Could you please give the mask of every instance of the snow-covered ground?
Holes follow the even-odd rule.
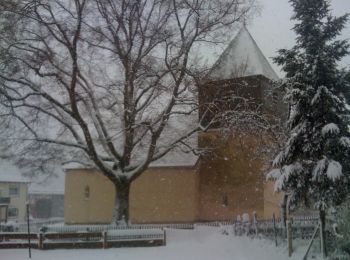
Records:
[[[208,227],[197,227],[193,230],[167,230],[167,245],[162,247],[142,248],[123,248],[101,249],[80,249],[58,250],[50,250],[44,251],[32,250],[32,260],[113,260],[117,259],[128,260],[155,260],[159,259],[166,260],[262,260],[292,260],[301,259],[304,252],[305,248],[296,251],[292,258],[288,258],[285,247],[278,247],[277,249],[271,241],[255,239],[253,240],[246,237],[236,237],[231,234],[227,235],[221,234],[220,228]],[[5,249],[0,251],[0,260],[19,260],[28,259],[28,250],[24,249]]]

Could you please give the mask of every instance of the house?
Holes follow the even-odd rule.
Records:
[[[197,136],[197,143],[200,148],[207,148],[212,151],[203,155],[199,158],[186,154],[178,155],[176,161],[171,154],[152,165],[147,171],[132,183],[130,194],[130,219],[132,223],[166,223],[231,220],[244,213],[251,213],[255,212],[261,217],[270,217],[274,214],[278,215],[280,199],[273,191],[273,185],[265,180],[264,174],[268,168],[273,148],[273,135],[267,132],[252,130],[242,127],[235,128],[228,133],[224,131],[225,125],[215,124],[210,130]],[[215,114],[215,109],[224,110],[238,104],[224,101],[226,96],[233,93],[254,101],[249,109],[260,109],[269,121],[277,119],[283,121],[287,113],[286,107],[282,104],[281,94],[273,90],[271,81],[278,78],[247,29],[243,27],[214,65],[207,78],[199,87],[198,101],[200,105],[199,117],[209,121]],[[69,224],[80,223],[111,223],[113,214],[115,194],[114,185],[96,169],[72,168],[65,169],[65,188],[64,211],[65,223]],[[211,113],[204,113],[206,104],[212,104],[217,103]]]
[[[24,222],[26,217],[26,205],[28,198],[28,179],[24,178],[18,169],[10,163],[0,159],[0,222],[14,221],[17,222]]]
[[[33,218],[38,219],[59,218],[63,218],[64,214],[63,212],[64,208],[64,173],[58,170],[52,174],[46,175],[38,176],[30,183],[28,191],[29,196],[30,208],[30,213]]]

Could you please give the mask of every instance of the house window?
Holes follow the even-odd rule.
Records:
[[[9,195],[12,196],[18,196],[19,194],[19,185],[15,184],[11,184],[9,188]]]
[[[88,186],[86,186],[84,191],[84,195],[85,199],[89,199],[90,197],[90,187]]]
[[[8,209],[8,217],[10,218],[14,218],[18,217],[18,209],[13,207],[12,207]]]

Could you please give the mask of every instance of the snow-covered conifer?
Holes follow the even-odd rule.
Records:
[[[285,99],[289,103],[291,112],[287,123],[290,133],[288,141],[273,162],[273,170],[269,175],[275,181],[275,190],[289,192],[291,196],[291,202],[295,205],[304,202],[312,203],[320,211],[322,219],[326,208],[342,201],[349,190],[349,156],[350,152],[349,141],[349,116],[345,100],[346,80],[338,75],[345,75],[343,71],[338,67],[337,62],[348,53],[349,44],[344,40],[337,39],[348,20],[348,15],[335,17],[330,14],[330,2],[325,0],[289,0],[294,9],[294,14],[292,18],[296,23],[293,29],[297,35],[295,46],[289,50],[283,49],[279,51],[279,55],[275,58],[275,62],[280,65],[286,73],[286,94]]]

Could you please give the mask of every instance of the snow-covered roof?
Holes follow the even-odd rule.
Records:
[[[190,167],[195,166],[199,158],[199,157],[190,152],[187,153],[178,151],[173,151],[166,155],[160,159],[150,164],[150,167]]]
[[[11,163],[5,160],[0,160],[0,182],[29,182],[29,180],[23,176],[20,170],[15,166]]]
[[[45,194],[58,195],[62,195],[64,194],[65,180],[65,176],[64,172],[60,169],[58,169],[53,173],[45,175],[36,176],[31,179],[31,182],[28,189],[29,194]]]
[[[54,173],[45,175],[35,176],[31,178],[24,176],[18,167],[11,162],[6,160],[0,160],[0,182],[20,182],[29,183],[28,192],[31,194],[64,194],[64,174],[62,170],[58,169]]]
[[[240,77],[256,75],[262,75],[270,79],[275,80],[279,78],[262,52],[249,32],[245,26],[243,27],[221,55],[217,61],[214,65],[208,76],[209,79],[221,80],[224,79],[230,79]]]
[[[199,159],[199,156],[195,155],[194,154],[189,152],[187,153],[179,151],[173,151],[171,152],[156,161],[152,162],[149,167],[151,168],[164,167],[192,167],[196,165]],[[63,166],[64,171],[65,170],[84,169],[91,169],[92,167],[85,166],[81,164],[77,163],[70,163]]]

